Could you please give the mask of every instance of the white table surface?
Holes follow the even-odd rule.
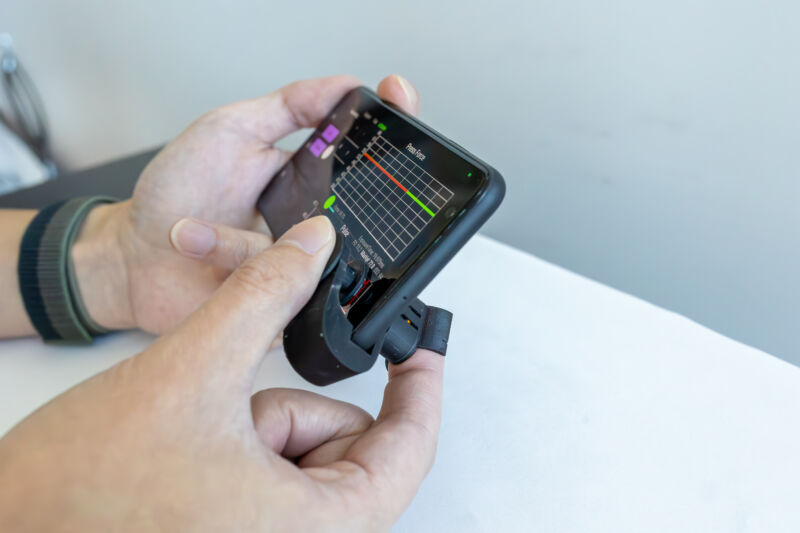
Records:
[[[483,237],[475,237],[427,289],[422,300],[455,312],[446,376],[443,424],[436,463],[413,503],[395,529],[399,531],[602,531],[669,532],[800,531],[800,369],[722,336],[681,317]],[[89,348],[51,348],[34,339],[0,342],[0,435],[45,401],[83,379],[143,349],[153,338],[141,333],[124,333],[105,338]],[[258,379],[258,387],[287,386],[320,391],[377,413],[386,375],[381,363],[364,375],[321,389],[308,385],[294,374],[280,351],[269,354]]]

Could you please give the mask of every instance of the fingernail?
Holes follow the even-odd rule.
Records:
[[[395,75],[408,101],[412,106],[416,106],[418,102],[419,98],[418,94],[410,82],[400,75]]]
[[[314,255],[327,244],[330,242],[334,234],[333,228],[327,217],[323,216],[317,216],[295,225],[289,230],[278,240],[276,244],[288,244],[293,245],[310,255]]]
[[[216,242],[216,233],[214,229],[193,219],[185,218],[178,221],[173,227],[170,233],[170,239],[173,244],[181,254],[199,257],[204,257],[214,249]]]

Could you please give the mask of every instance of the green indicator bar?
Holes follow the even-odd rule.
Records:
[[[327,198],[323,205],[323,208],[326,209],[330,208],[336,200],[336,195],[332,195],[328,198]]]
[[[406,193],[426,212],[433,218],[436,214],[432,211],[422,202],[410,192],[406,190]]]
[[[379,169],[383,173],[402,190],[408,195],[427,213],[433,218],[436,214],[431,210],[421,201],[415,196],[404,186],[394,177],[388,172],[379,164],[365,151],[363,155]]]
[[[377,127],[383,131],[386,131],[387,127],[382,123],[378,123]]]

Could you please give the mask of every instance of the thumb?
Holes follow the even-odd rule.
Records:
[[[192,218],[182,218],[173,225],[170,231],[169,237],[172,247],[183,256],[202,261],[212,266],[231,271],[237,268],[248,259],[269,248],[272,244],[272,238],[265,234],[199,220]]]
[[[242,392],[249,398],[253,378],[272,341],[308,300],[316,287],[335,242],[335,231],[326,216],[318,216],[296,225],[289,230],[271,247],[243,263],[223,284],[206,303],[191,315],[174,332],[158,341],[152,350],[158,355],[153,358],[160,365],[172,366],[175,372],[170,373],[178,382],[188,378],[192,388],[200,387],[205,395],[211,387],[227,392],[233,387],[241,387]]]

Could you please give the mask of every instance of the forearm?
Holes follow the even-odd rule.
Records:
[[[0,210],[0,303],[0,338],[29,335],[36,333],[28,317],[22,299],[18,283],[17,268],[21,240],[26,228],[36,214],[36,210]]]
[[[119,226],[123,217],[124,203],[94,207],[83,223],[71,251],[71,257],[75,270],[78,291],[90,316],[99,324],[110,329],[125,329],[133,326],[128,295],[127,271],[119,241]],[[17,271],[20,243],[25,230],[37,211],[31,210],[0,210],[0,303],[0,338],[31,335],[36,333],[27,315],[19,287]]]

